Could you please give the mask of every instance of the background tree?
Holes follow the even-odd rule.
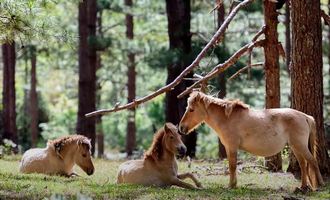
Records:
[[[264,52],[265,60],[264,67],[265,71],[266,97],[266,108],[280,108],[280,78],[279,57],[279,53],[278,49],[280,44],[278,41],[277,25],[278,23],[276,7],[276,3],[269,1],[263,1],[264,7],[264,19],[266,28],[265,29],[265,39]],[[270,157],[266,157],[266,166],[269,170],[274,171],[278,171],[282,170],[282,162],[281,153],[279,153]]]
[[[167,78],[166,82],[167,84],[173,81],[190,63],[189,55],[191,52],[191,44],[190,21],[191,18],[190,13],[190,0],[166,0],[166,8],[168,23],[168,30],[169,42],[170,50],[175,52],[177,56],[174,62],[167,66]],[[165,116],[166,122],[171,122],[174,124],[178,124],[185,111],[187,98],[178,99],[177,97],[185,88],[191,84],[191,80],[182,82],[171,91],[166,93],[165,108]],[[183,136],[183,140],[187,148],[187,155],[191,157],[195,157],[197,136],[197,132],[194,132],[188,135]],[[193,74],[190,74],[186,77],[192,77]]]
[[[3,114],[2,113],[3,121],[3,128],[2,139],[6,138],[11,140],[17,144],[18,140],[17,134],[16,119],[16,105],[15,82],[15,68],[16,60],[15,43],[14,42],[10,43],[6,43],[2,45],[3,68],[3,96],[2,100]]]
[[[218,96],[218,97],[223,99],[224,98],[226,97],[226,89],[227,81],[226,72],[222,73],[218,76],[219,91]],[[221,26],[225,19],[225,6],[223,1],[219,0],[216,1],[216,6],[218,6],[217,13],[217,27],[219,28]],[[222,159],[227,158],[226,151],[224,146],[221,142],[220,138],[218,138],[219,150],[218,149],[219,158]],[[222,45],[224,49],[225,47],[225,43],[223,41]],[[220,56],[221,55],[217,56],[220,57]],[[223,40],[225,40],[224,38]]]
[[[97,58],[96,53],[95,42],[97,14],[97,9],[96,0],[86,0],[79,3],[79,11],[78,15],[79,27],[79,75],[78,106],[78,110],[77,125],[76,130],[78,134],[82,134],[86,136],[91,139],[92,147],[92,152],[94,155],[95,147],[95,118],[86,118],[85,114],[92,111],[96,110],[96,72]]]
[[[285,8],[285,39],[285,43],[286,65],[287,71],[290,76],[290,71],[291,53],[291,36],[290,13],[290,5],[289,1],[286,1]]]
[[[133,51],[132,53],[132,49],[128,49],[127,58],[128,61],[127,66],[128,67],[127,76],[128,77],[127,84],[128,96],[127,101],[130,102],[134,101],[136,94],[135,95],[136,85],[136,81],[135,60],[135,55]],[[131,156],[135,147],[136,147],[136,137],[135,116],[135,108],[133,108],[128,110],[127,130],[126,143],[126,148],[127,156]],[[129,14],[128,12],[125,17],[126,25],[126,36],[129,41],[132,41],[134,37],[134,27],[133,16],[130,12],[132,12],[130,9]],[[125,5],[129,7],[130,8],[132,8],[132,0],[125,0]]]
[[[296,109],[313,116],[316,122],[317,136],[317,160],[318,160],[321,173],[325,174],[330,172],[329,157],[326,148],[323,118],[323,78],[322,71],[323,67],[322,54],[322,39],[320,9],[320,1],[305,0],[307,1],[291,1],[292,11],[291,9],[292,23],[292,52],[291,75],[292,81],[291,85],[292,103],[292,108]],[[288,171],[298,174],[299,168],[296,160],[292,154],[291,156]]]
[[[36,68],[37,62],[37,52],[36,47],[32,45],[33,46],[29,46],[31,62],[31,69],[30,96],[30,107],[29,105],[31,121],[30,119],[31,142],[33,148],[37,146],[38,138],[38,111],[38,103],[37,84],[37,72]]]

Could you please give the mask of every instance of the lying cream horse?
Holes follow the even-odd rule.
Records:
[[[140,160],[133,160],[127,161],[120,165],[118,174],[117,179],[117,183],[127,183],[138,184],[146,186],[151,186],[166,187],[174,185],[184,188],[194,189],[197,188],[188,183],[183,182],[181,179],[190,178],[193,180],[197,187],[201,187],[200,182],[196,179],[194,175],[190,173],[178,174],[178,168],[176,160],[176,154],[184,155],[186,152],[186,148],[181,140],[181,136],[178,134],[177,129],[174,125],[170,123],[166,123],[164,127],[159,130],[154,136],[153,142],[151,148],[145,153],[144,159]]]
[[[80,135],[72,135],[60,138],[53,141],[49,141],[46,148],[37,148],[31,149],[25,152],[21,160],[20,167],[20,172],[25,173],[42,173],[52,175],[58,175],[71,176],[76,175],[73,171],[73,166],[76,164],[82,168],[88,175],[92,175],[94,171],[94,167],[91,158],[91,145],[90,141],[87,137]]]
[[[312,117],[296,110],[288,108],[271,109],[255,110],[249,109],[247,105],[237,100],[232,101],[219,99],[194,91],[189,97],[186,111],[179,125],[179,130],[183,133],[187,134],[204,122],[214,130],[218,135],[225,147],[229,162],[230,178],[230,187],[236,187],[237,183],[236,173],[237,157],[237,150],[241,149],[259,156],[271,156],[276,154],[282,150],[287,143],[288,143],[296,157],[301,168],[302,182],[301,188],[304,190],[308,189],[307,178],[310,178],[311,185],[315,188],[319,185],[324,185],[323,180],[319,170],[318,164],[308,147],[308,143],[315,156],[316,134],[315,120]]]

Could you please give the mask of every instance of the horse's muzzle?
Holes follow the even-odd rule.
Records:
[[[187,127],[184,126],[180,124],[178,130],[179,128],[179,133],[182,135],[186,135],[188,131]]]
[[[179,156],[185,156],[187,151],[187,149],[184,145],[180,145],[182,146],[178,147],[177,151],[178,151]]]
[[[87,175],[92,175],[94,172],[94,168],[91,168],[87,170]]]

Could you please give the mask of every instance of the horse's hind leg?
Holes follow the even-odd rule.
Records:
[[[307,179],[307,162],[304,158],[304,157],[300,155],[298,151],[293,148],[291,148],[299,164],[301,172],[301,188],[302,190],[306,190],[308,188]]]
[[[310,176],[315,174],[316,176],[316,180],[315,181],[311,180],[311,183],[314,188],[318,187],[317,186],[317,184],[323,185],[324,184],[322,176],[319,169],[318,164],[316,160],[313,156],[309,150],[307,146],[306,147],[302,146],[301,148],[295,148],[299,155],[300,155],[306,160],[308,164],[310,169],[307,169],[308,175],[310,179],[312,177]]]

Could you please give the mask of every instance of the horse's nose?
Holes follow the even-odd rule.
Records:
[[[187,149],[184,145],[182,145],[178,148],[178,152],[180,156],[185,156]]]
[[[186,134],[187,130],[186,130],[185,126],[184,126],[180,124],[179,127],[179,133],[182,134]]]
[[[90,175],[92,175],[94,172],[94,168],[91,168],[87,170],[87,174]]]

